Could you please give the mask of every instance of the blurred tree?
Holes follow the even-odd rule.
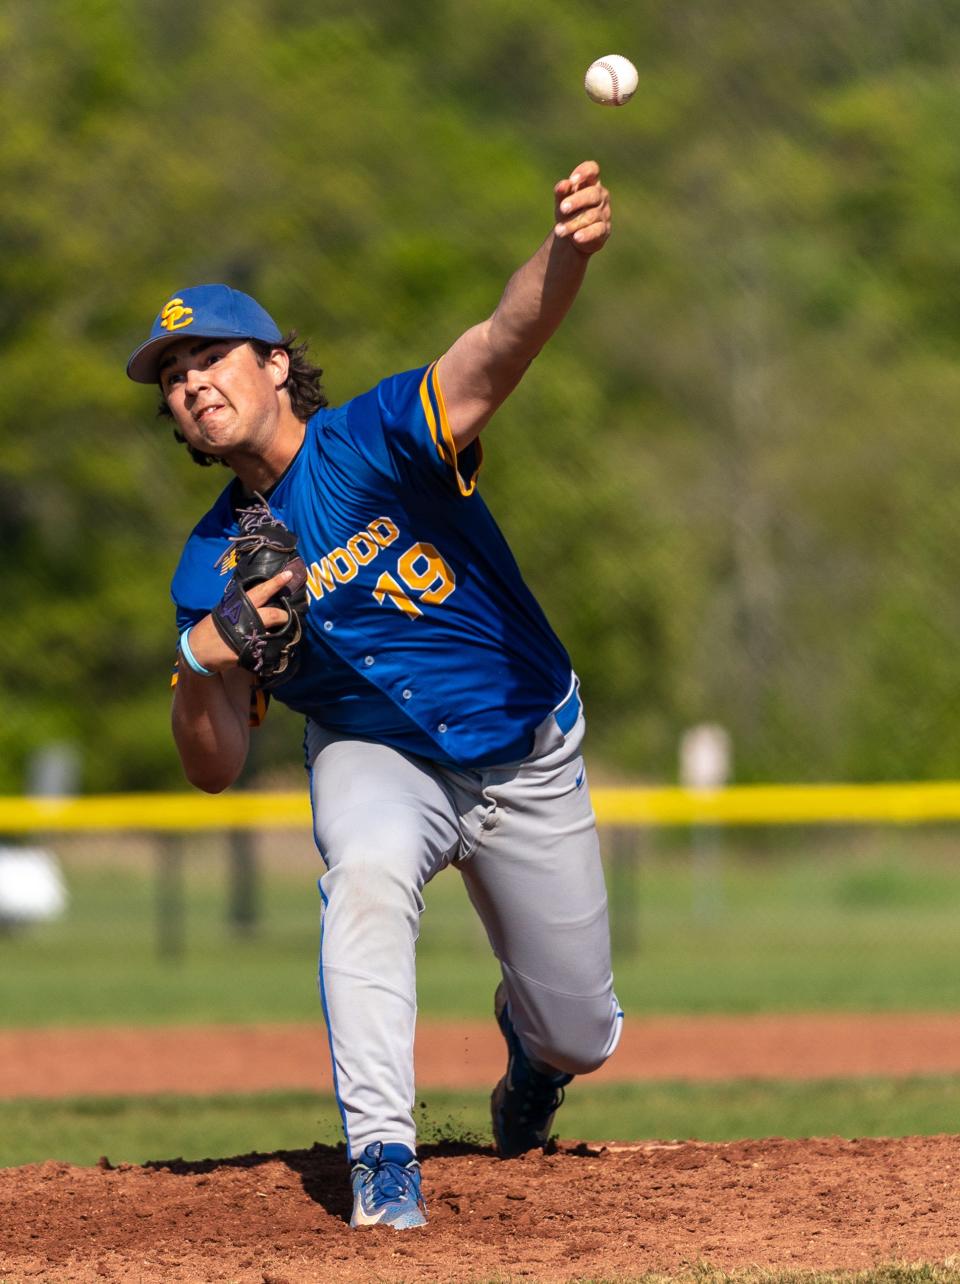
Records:
[[[336,402],[388,372],[426,362],[493,307],[509,273],[550,228],[553,181],[594,153],[616,198],[616,233],[570,318],[489,430],[483,490],[580,670],[591,713],[591,753],[613,772],[672,775],[679,732],[692,721],[722,720],[733,733],[739,778],[915,777],[956,774],[957,609],[949,577],[960,512],[949,486],[960,448],[949,428],[958,387],[957,207],[960,32],[953,0],[810,0],[773,7],[758,0],[691,0],[681,8],[576,0],[446,0],[295,5],[289,0],[36,0],[0,17],[0,177],[9,196],[0,210],[0,527],[9,575],[0,789],[18,791],[33,747],[66,737],[84,745],[86,789],[158,788],[180,783],[167,727],[173,632],[166,587],[186,532],[228,476],[195,468],[153,416],[154,398],[123,379],[123,363],[162,300],[183,284],[226,279],[261,296],[280,321],[310,337]],[[641,64],[641,90],[625,111],[597,109],[578,88],[586,64],[615,48]],[[268,719],[260,761],[295,762],[298,738],[279,709]]]

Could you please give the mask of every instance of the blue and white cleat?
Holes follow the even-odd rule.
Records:
[[[507,1072],[495,1087],[491,1099],[491,1112],[495,1147],[501,1158],[512,1158],[547,1145],[555,1115],[564,1098],[564,1088],[575,1076],[559,1072],[548,1074],[535,1068],[525,1052],[510,1020],[505,992],[502,983],[497,989],[495,1001],[496,1018],[507,1044],[508,1054]]]
[[[351,1175],[354,1203],[350,1224],[353,1228],[369,1226],[391,1226],[397,1230],[426,1225],[426,1207],[422,1198],[420,1166],[413,1152],[404,1144],[375,1142],[366,1146],[357,1162],[352,1166]]]

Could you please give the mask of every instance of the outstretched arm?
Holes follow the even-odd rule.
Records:
[[[603,247],[611,232],[610,196],[601,184],[598,163],[586,160],[554,188],[556,224],[540,249],[512,276],[493,315],[464,333],[440,360],[439,375],[453,438],[459,450],[470,443],[521,379],[527,367],[560,324],[580,289],[590,256]]]

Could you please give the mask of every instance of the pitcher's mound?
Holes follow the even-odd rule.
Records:
[[[955,1263],[960,1241],[960,1136],[902,1139],[771,1139],[730,1143],[561,1143],[556,1153],[500,1162],[486,1147],[448,1144],[421,1149],[430,1225],[418,1231],[349,1230],[350,1207],[344,1150],[328,1147],[191,1162],[168,1160],[141,1166],[81,1168],[53,1162],[0,1171],[0,1277],[6,1282],[49,1281],[199,1284],[210,1281],[262,1284],[380,1281],[435,1284],[525,1280],[545,1284],[661,1272],[680,1273],[700,1262],[720,1268],[861,1269],[888,1262]]]

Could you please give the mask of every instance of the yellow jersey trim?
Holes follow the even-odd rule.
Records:
[[[453,470],[461,495],[467,497],[474,493],[482,461],[482,448],[479,441],[476,442],[477,465],[469,479],[465,481],[459,469],[458,453],[450,426],[439,378],[439,361],[435,361],[426,371],[420,386],[420,396],[426,421],[435,447],[441,460]]]

